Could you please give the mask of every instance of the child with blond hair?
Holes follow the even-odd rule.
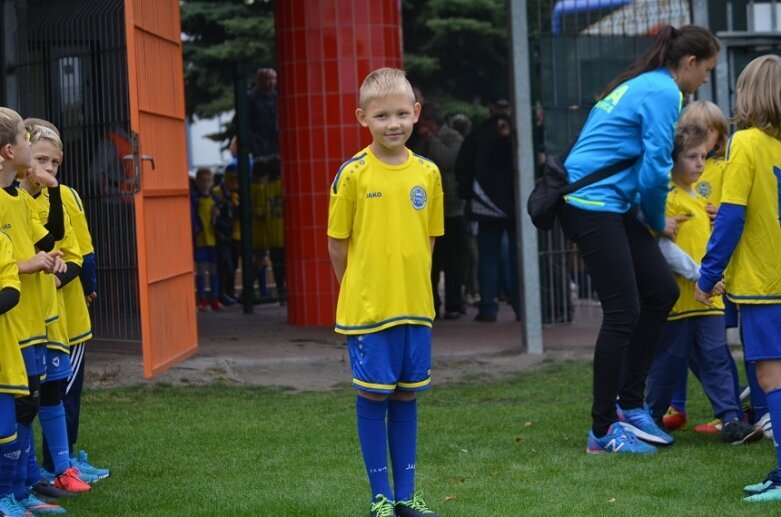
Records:
[[[781,174],[781,56],[765,55],[750,61],[737,80],[734,121],[739,130],[731,138],[726,151],[726,169],[722,186],[721,201],[714,227],[702,265],[694,297],[706,306],[713,303],[712,298],[725,291],[719,286],[723,275],[728,299],[738,304],[742,324],[745,359],[756,363],[757,378],[766,398],[771,421],[776,429],[781,419],[781,344],[777,338],[781,333],[781,270],[778,266],[778,256],[781,249],[781,210],[779,206]],[[744,487],[747,502],[781,501],[781,449],[777,432],[774,436],[777,466],[762,482]]]
[[[356,405],[358,436],[372,492],[370,515],[374,517],[400,517],[434,516],[415,487],[417,424],[417,392],[428,389],[431,381],[431,328],[434,316],[433,298],[430,277],[434,239],[444,234],[443,191],[439,170],[434,163],[411,152],[405,145],[421,110],[403,70],[383,68],[370,73],[361,84],[356,118],[372,135],[372,143],[341,166],[331,186],[328,229],[329,252],[340,288],[336,317],[336,332],[347,336],[354,386],[357,390]],[[387,452],[390,452],[394,489],[389,485]]]

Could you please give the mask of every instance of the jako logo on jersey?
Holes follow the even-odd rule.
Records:
[[[368,192],[366,195],[366,199],[379,198],[383,197],[381,192]]]
[[[421,186],[416,186],[411,189],[410,195],[410,199],[413,207],[417,210],[421,210],[426,206],[427,200],[427,196],[426,192]]]

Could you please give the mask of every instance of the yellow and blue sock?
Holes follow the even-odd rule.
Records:
[[[59,404],[51,406],[41,406],[38,415],[45,440],[53,465],[53,473],[57,475],[61,474],[70,467],[68,440],[64,405],[61,401]]]
[[[396,501],[404,501],[412,499],[414,491],[414,484],[416,453],[417,425],[417,399],[406,401],[390,399],[388,406],[388,440],[392,467]]]
[[[358,436],[372,492],[372,499],[378,494],[382,494],[391,499],[391,491],[388,474],[386,414],[388,407],[388,400],[374,401],[358,395],[356,399],[356,407]]]

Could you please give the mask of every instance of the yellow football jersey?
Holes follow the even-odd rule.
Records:
[[[69,215],[71,222],[82,256],[95,252],[88,226],[83,203],[78,193],[72,188],[61,184],[60,187],[63,206]]]
[[[214,199],[210,196],[200,196],[197,205],[197,214],[201,223],[201,228],[197,235],[196,242],[196,247],[212,246],[216,246],[216,236],[213,223],[214,211],[216,204]]]
[[[696,262],[700,264],[705,254],[709,237],[711,233],[711,223],[705,208],[707,200],[695,192],[691,193],[673,183],[666,202],[666,215],[671,217],[685,215],[691,218],[682,223],[676,238],[675,243]],[[676,274],[675,277],[680,290],[680,295],[669,315],[668,320],[676,320],[688,317],[710,315],[724,315],[724,306],[721,297],[713,298],[713,305],[709,307],[697,302],[694,296],[696,284]]]
[[[279,248],[284,247],[284,224],[282,182],[279,178],[266,183],[260,182],[253,184],[252,194],[253,218],[253,240],[255,249]]]
[[[47,323],[47,349],[57,350],[69,354],[70,350],[68,336],[67,315],[65,305],[65,300],[60,289],[55,292],[55,300],[57,304],[58,318],[51,322]]]
[[[781,220],[779,216],[779,183],[781,179],[781,142],[758,129],[752,128],[736,132],[731,139],[727,151],[727,167],[722,188],[722,202],[745,206],[746,212],[745,224],[741,238],[731,258],[725,274],[728,298],[735,303],[748,304],[776,304],[781,302],[781,268],[778,261],[781,254]]]
[[[0,227],[12,240],[14,257],[17,263],[28,260],[36,254],[34,244],[46,236],[48,232],[40,221],[32,199],[24,190],[17,188],[13,196],[5,189],[0,189]],[[46,342],[46,333],[44,309],[43,304],[42,281],[44,273],[20,274],[21,292],[20,302],[14,310],[18,310],[23,320],[18,334],[19,346],[26,347]]]
[[[59,291],[64,300],[67,327],[68,343],[71,346],[87,341],[93,337],[89,312],[84,295],[81,279],[77,277],[61,288]]]
[[[726,167],[726,159],[711,157],[706,160],[703,173],[699,180],[694,187],[694,190],[705,199],[707,203],[712,203],[717,209],[721,202],[721,196],[724,172]]]
[[[439,170],[433,162],[410,153],[408,158],[402,165],[388,165],[377,159],[367,147],[342,166],[334,179],[330,192],[328,236],[337,239],[349,239],[347,266],[340,288],[336,319],[336,332],[344,334],[365,334],[402,324],[432,325],[434,314],[431,279],[431,260],[430,237],[444,235],[443,191]]]
[[[0,393],[19,395],[29,395],[25,366],[18,343],[20,333],[23,329],[23,322],[17,306],[0,315]],[[21,284],[19,278],[17,265],[13,250],[13,245],[8,235],[0,230],[0,290],[10,288],[21,291]]]

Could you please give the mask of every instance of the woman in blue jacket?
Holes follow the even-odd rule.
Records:
[[[678,296],[676,283],[656,244],[652,232],[675,236],[678,221],[665,219],[665,206],[676,126],[684,94],[692,94],[706,81],[716,62],[720,46],[718,40],[705,28],[689,25],[676,29],[668,25],[659,32],[651,48],[605,88],[565,162],[570,183],[622,160],[639,157],[632,167],[567,195],[560,217],[565,235],[577,244],[599,296],[603,311],[603,321],[595,347],[592,415],[593,423],[587,446],[588,453],[655,453],[655,447],[637,439],[660,445],[672,444],[673,439],[653,421],[643,404],[646,377],[667,316]]]

